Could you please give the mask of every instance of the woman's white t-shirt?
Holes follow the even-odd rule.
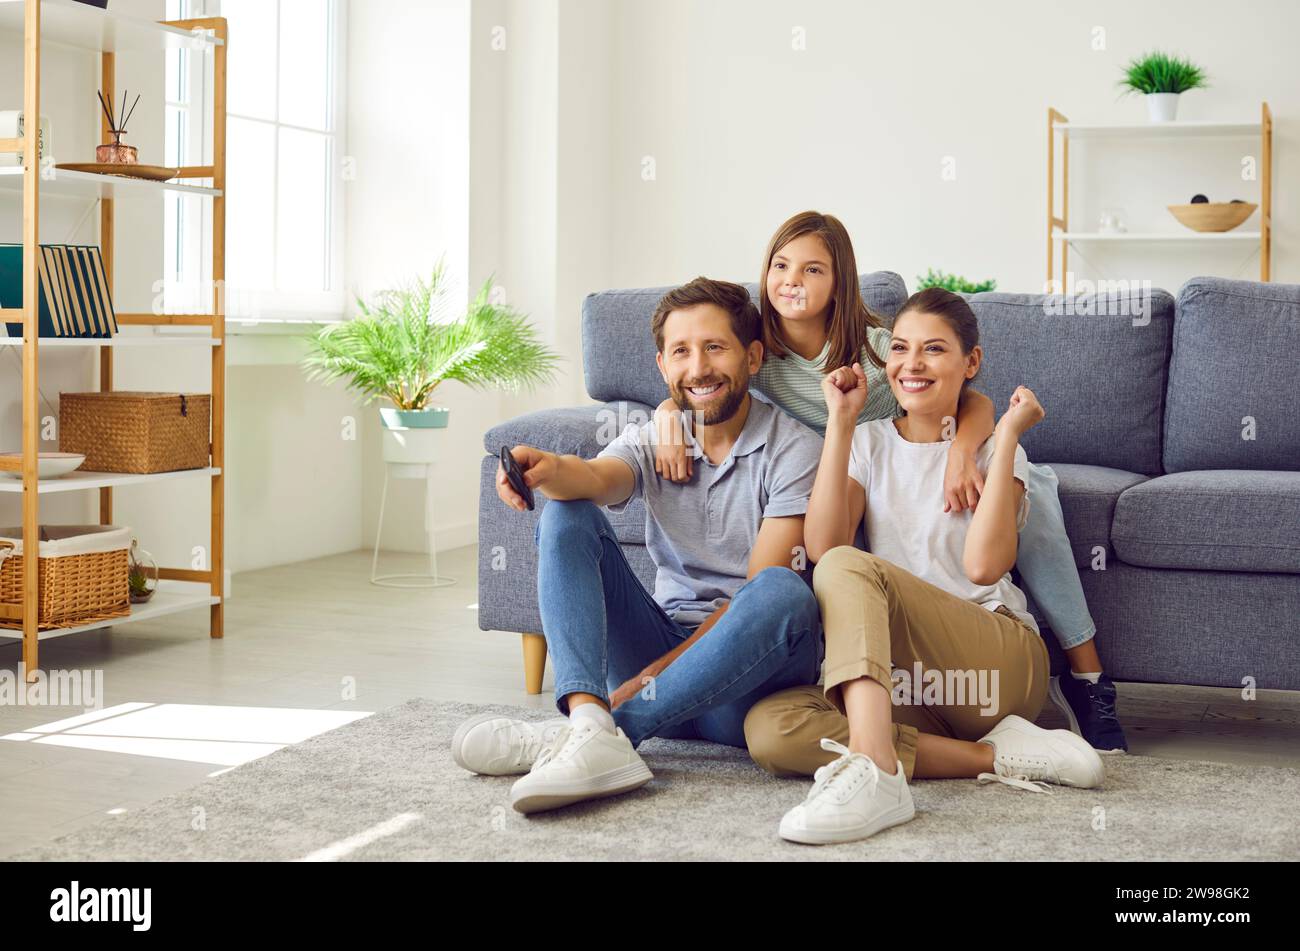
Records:
[[[857,425],[852,439],[848,475],[864,487],[866,495],[864,522],[869,551],[946,591],[992,610],[1003,604],[1037,631],[1024,595],[1007,574],[992,585],[978,585],[969,580],[963,568],[963,548],[973,513],[968,509],[958,513],[944,513],[943,483],[950,442],[916,443],[903,439],[891,419],[879,419]],[[994,437],[990,436],[977,452],[976,461],[980,474],[986,474],[994,451]],[[1026,486],[1029,465],[1023,448],[1017,445],[1013,468],[1014,477]],[[1023,528],[1028,510],[1028,497],[1025,493],[1017,517],[1017,529]]]

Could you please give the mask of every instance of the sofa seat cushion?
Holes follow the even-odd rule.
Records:
[[[1257,572],[1300,573],[1300,472],[1235,470],[1204,470],[1174,473],[1146,481],[1124,492],[1117,502],[1111,534],[1116,553],[1122,561],[1143,567]]]
[[[489,429],[484,436],[484,450],[493,457],[498,456],[501,446],[527,445],[558,454],[574,454],[590,459],[622,433],[629,425],[637,427],[651,418],[652,407],[632,401],[617,401],[602,404],[541,410],[513,418]],[[619,513],[604,510],[620,542],[626,544],[643,545],[645,541],[645,510],[643,501],[637,498]]]
[[[1123,492],[1148,480],[1146,476],[1124,470],[1080,464],[1054,463],[1049,466],[1057,475],[1063,516],[1077,564],[1081,568],[1090,568],[1094,564],[1098,548],[1104,550],[1107,561],[1115,554],[1111,539],[1111,529],[1116,503]]]

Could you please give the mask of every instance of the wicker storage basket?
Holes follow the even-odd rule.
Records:
[[[104,472],[153,473],[207,467],[210,455],[209,429],[211,416],[211,394],[116,391],[80,393],[60,393],[59,442],[61,451],[85,454],[82,470]]]
[[[131,539],[131,528],[94,525],[85,526],[39,526],[38,630],[46,630],[130,615],[128,551]],[[21,608],[24,558],[21,527],[0,528],[0,604]],[[21,628],[21,621],[0,619],[0,627]]]

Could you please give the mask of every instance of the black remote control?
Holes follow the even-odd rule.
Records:
[[[508,481],[515,492],[523,498],[529,511],[535,510],[535,503],[533,491],[525,482],[523,472],[514,458],[509,446],[502,446],[500,453],[500,460]]]

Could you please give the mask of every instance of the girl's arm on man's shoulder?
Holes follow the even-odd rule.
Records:
[[[965,509],[975,510],[984,488],[984,480],[976,461],[979,450],[994,430],[994,410],[991,398],[966,386],[961,394],[956,419],[956,432],[948,452],[944,478],[944,512],[959,512]]]

